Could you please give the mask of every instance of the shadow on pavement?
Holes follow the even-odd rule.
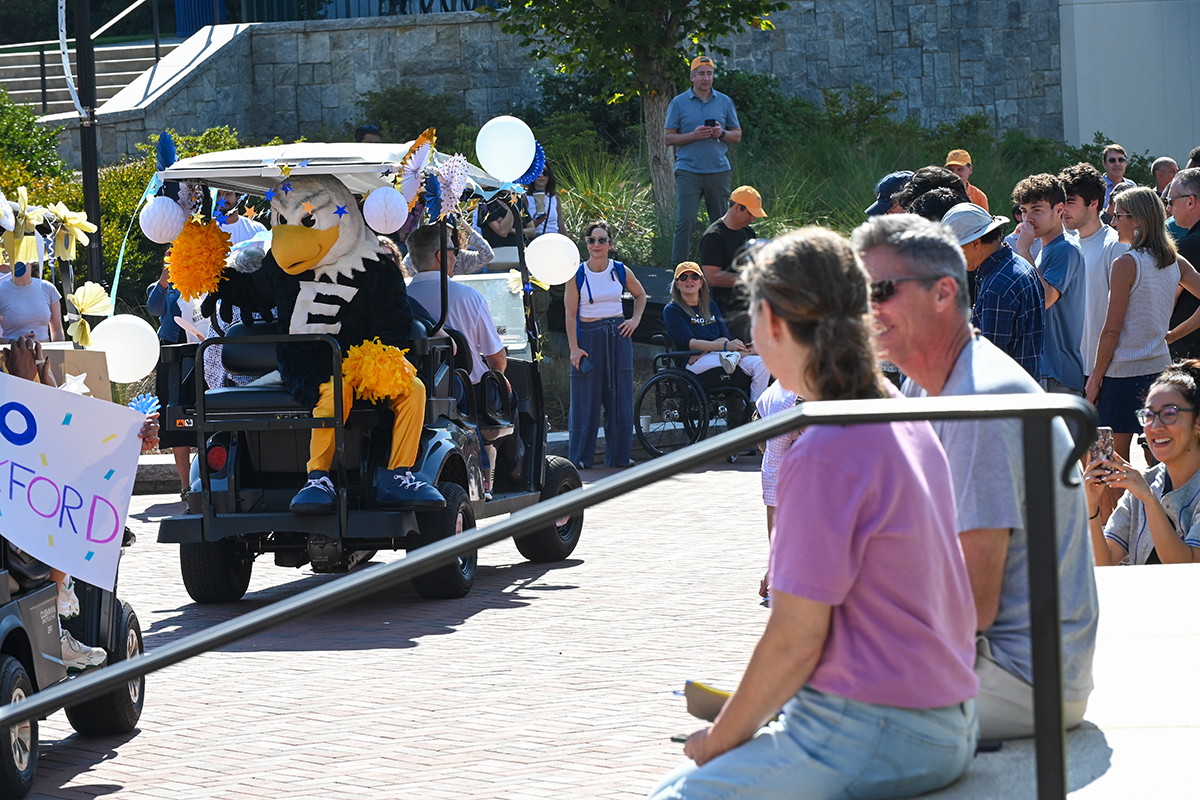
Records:
[[[91,771],[101,762],[114,759],[118,756],[117,747],[136,738],[141,731],[137,729],[126,734],[97,737],[84,737],[79,734],[74,734],[58,740],[48,740],[42,732],[40,739],[38,768],[33,790],[26,800],[41,800],[45,798],[82,797],[99,797],[116,794],[124,790],[125,786],[113,783],[81,784],[71,785],[69,789],[64,788],[81,774]],[[86,753],[86,758],[79,757],[81,751]]]
[[[524,562],[507,565],[479,566],[472,592],[463,599],[426,601],[407,582],[393,589],[257,635],[222,648],[230,652],[292,652],[360,650],[390,648],[403,649],[415,646],[422,637],[450,633],[480,611],[527,606],[537,596],[523,592],[572,590],[578,587],[559,583],[536,584],[541,578],[581,564],[582,560],[573,559],[551,564]],[[190,604],[179,609],[175,614],[156,621],[143,634],[148,651],[224,621],[339,578],[335,575],[310,575],[301,579],[249,594],[239,603],[215,605]]]

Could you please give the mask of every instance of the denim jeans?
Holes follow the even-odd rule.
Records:
[[[696,173],[677,170],[675,174],[677,202],[677,219],[672,252],[672,265],[688,260],[692,249],[692,239],[701,197],[703,193],[710,224],[722,217],[728,209],[731,190],[731,171],[712,173]]]
[[[675,771],[650,796],[652,800],[725,800],[729,798],[761,798],[765,800],[823,800],[827,798],[907,798],[949,785],[965,772],[973,757],[977,736],[975,700],[935,709],[906,709],[865,703],[827,694],[806,686],[785,706],[783,716],[760,730],[751,740],[698,768],[693,763]]]

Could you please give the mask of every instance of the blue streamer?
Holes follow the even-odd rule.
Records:
[[[134,223],[138,218],[139,211],[149,198],[156,194],[163,185],[162,181],[156,173],[152,177],[138,202],[128,226],[119,251],[118,261],[113,280],[111,295],[111,304],[107,316],[115,315],[115,308],[119,284],[127,242]]]

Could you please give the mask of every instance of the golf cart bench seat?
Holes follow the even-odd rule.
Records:
[[[5,554],[5,563],[10,580],[10,589],[15,593],[23,593],[52,583],[50,567],[27,553],[20,550],[8,540],[4,540]],[[11,582],[15,582],[16,587],[11,587]]]

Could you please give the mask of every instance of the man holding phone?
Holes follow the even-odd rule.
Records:
[[[668,108],[664,124],[664,140],[666,145],[676,148],[675,176],[677,201],[677,221],[672,253],[672,263],[676,264],[689,259],[700,196],[704,196],[710,224],[720,218],[726,211],[731,188],[731,169],[727,156],[728,144],[741,141],[742,132],[733,102],[728,96],[713,89],[715,69],[712,59],[702,55],[692,60],[690,80],[693,87],[673,98]]]

